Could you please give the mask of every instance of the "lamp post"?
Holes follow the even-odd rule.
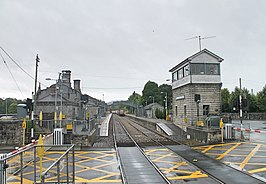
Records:
[[[161,92],[161,94],[165,94],[165,104],[166,116],[166,120],[167,118],[168,113],[168,109],[167,100],[168,96],[167,92]]]
[[[57,79],[47,78],[44,80],[52,80],[56,82],[55,93],[55,115],[54,113],[55,118],[54,119],[55,123],[55,127],[56,127],[57,121],[57,113],[58,109],[57,102],[58,92],[57,94],[58,87],[58,83],[60,80],[61,73],[59,73],[59,78]],[[62,92],[58,91],[60,92],[61,99],[60,102],[60,111],[59,118],[60,128],[62,128],[62,108],[63,110],[62,103]],[[61,81],[60,84],[61,86]],[[60,86],[59,87],[60,89]]]

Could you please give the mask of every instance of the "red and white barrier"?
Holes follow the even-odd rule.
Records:
[[[250,132],[261,133],[266,134],[266,131],[263,131],[256,129],[245,128],[235,127],[234,130],[241,131]]]
[[[25,149],[34,145],[38,143],[38,140],[32,140],[32,142],[31,143],[17,149],[12,151],[7,154],[6,153],[6,157],[8,157],[16,153]],[[48,138],[49,138],[54,134],[50,134],[48,135],[43,137],[43,141],[48,140]]]

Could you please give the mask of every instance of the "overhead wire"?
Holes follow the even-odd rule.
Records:
[[[20,66],[7,52],[7,50],[6,52],[4,48],[0,46],[0,48],[9,58],[14,64],[18,67],[27,75],[32,79],[35,80],[35,78]],[[39,81],[38,82],[45,87],[48,87]]]
[[[141,87],[128,87],[114,88],[104,88],[90,87],[84,87],[82,88],[91,89],[130,89],[143,88]]]
[[[34,79],[34,77],[33,77],[19,65],[7,52],[0,46],[1,50],[13,61],[16,66],[17,66],[26,74],[31,78]]]
[[[2,54],[0,52],[0,55],[2,59],[10,74],[15,83],[23,98],[25,98],[25,97],[22,92],[15,78],[7,64]]]

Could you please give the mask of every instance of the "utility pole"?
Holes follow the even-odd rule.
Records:
[[[31,133],[31,137],[33,140],[34,136],[34,112],[36,112],[36,103],[37,87],[37,83],[38,79],[37,81],[38,71],[38,64],[40,61],[39,56],[38,58],[38,53],[36,57],[36,63],[35,74],[35,78],[34,93],[34,103],[32,113],[31,120],[32,124]]]
[[[242,141],[243,137],[242,125],[243,127],[242,122],[243,111],[242,108],[242,89],[241,78],[239,78],[240,91],[239,100],[239,108],[240,112],[239,113],[240,117],[240,121],[241,135],[241,139]]]
[[[38,53],[36,57],[36,61],[35,76],[35,80],[34,95],[34,107],[33,111],[36,111],[36,101],[37,87],[37,83],[38,79],[37,81],[38,71],[38,64],[40,61],[39,56],[38,58]]]

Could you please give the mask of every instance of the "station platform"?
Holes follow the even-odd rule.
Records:
[[[109,133],[108,129],[109,131],[109,124],[112,114],[109,114],[104,120],[101,124],[100,131],[100,137],[107,137]]]

